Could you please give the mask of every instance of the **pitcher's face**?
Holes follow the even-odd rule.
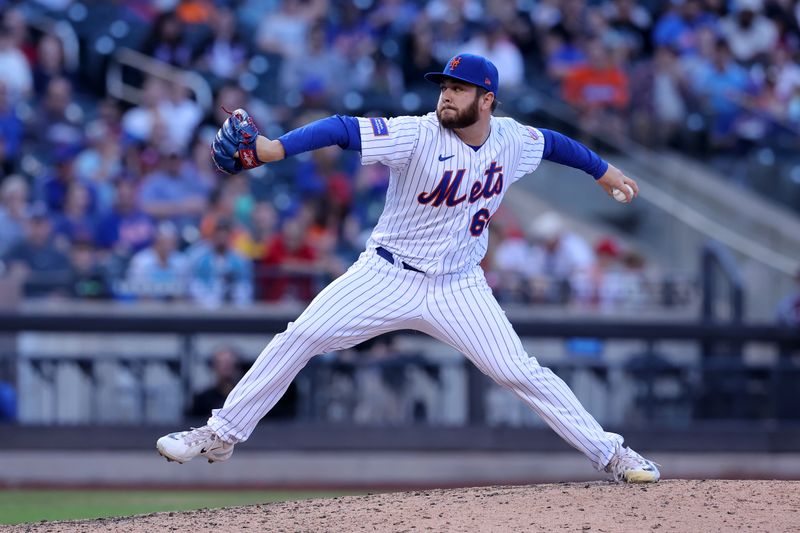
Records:
[[[479,118],[479,106],[482,96],[478,94],[477,88],[473,85],[452,80],[443,80],[440,86],[440,93],[437,105],[436,113],[441,125],[448,129],[458,129],[468,127],[477,122]]]

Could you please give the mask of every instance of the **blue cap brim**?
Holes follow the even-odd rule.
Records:
[[[425,79],[433,83],[439,84],[446,79],[450,79],[459,81],[478,87],[485,89],[486,88],[473,82],[461,77],[455,76],[449,74],[445,74],[441,72],[429,72],[424,75]]]

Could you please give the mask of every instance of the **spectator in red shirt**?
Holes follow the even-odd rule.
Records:
[[[288,299],[295,299],[305,301],[310,301],[314,295],[314,276],[319,271],[315,249],[308,243],[303,225],[296,219],[291,219],[286,221],[280,234],[276,235],[269,246],[267,255],[259,262],[256,277],[260,298],[264,300],[273,301]]]

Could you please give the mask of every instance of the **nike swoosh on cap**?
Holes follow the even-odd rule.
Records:
[[[438,157],[439,161],[443,161],[442,162],[450,159],[454,157],[454,155],[452,155],[445,157],[444,156],[440,154]]]

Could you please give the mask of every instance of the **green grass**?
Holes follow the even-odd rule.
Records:
[[[155,490],[149,491],[101,490],[0,490],[0,524],[10,524],[48,520],[66,520],[142,514],[163,511],[175,511],[205,508],[215,508],[281,501],[340,496],[353,493],[338,492],[214,491],[177,491]]]

